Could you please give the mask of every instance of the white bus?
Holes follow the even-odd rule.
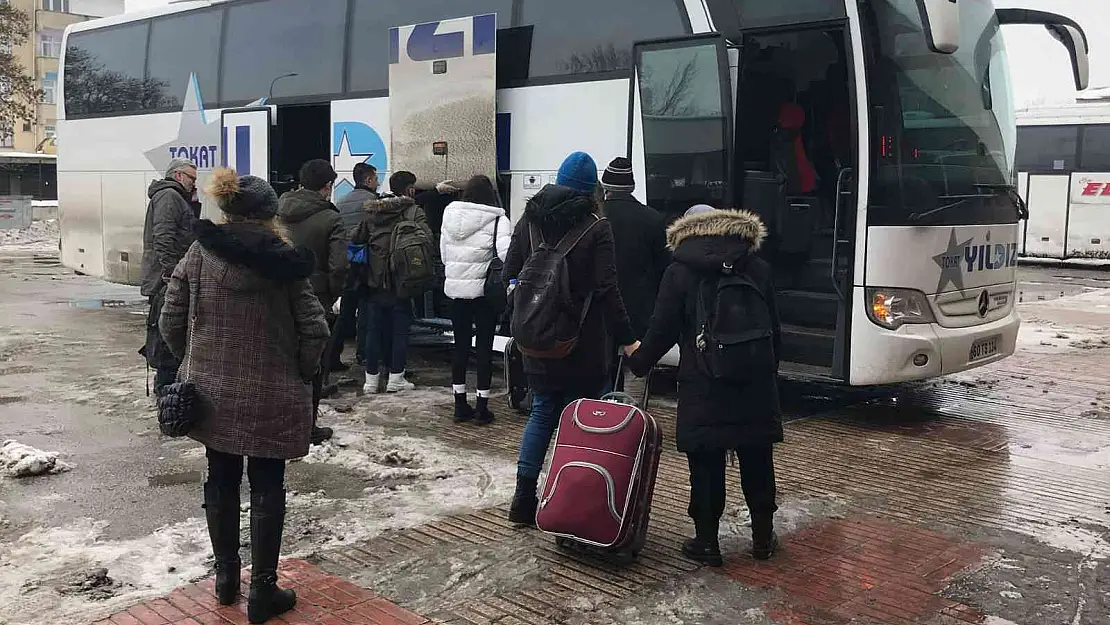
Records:
[[[1014,182],[1015,126],[1007,57],[998,28],[1005,23],[1043,24],[1070,49],[1077,86],[1086,88],[1088,48],[1082,29],[1068,18],[1036,11],[996,10],[991,0],[565,0],[239,0],[183,2],[153,13],[119,16],[71,26],[66,33],[58,133],[62,260],[70,268],[113,281],[135,283],[139,277],[146,187],[173,155],[189,155],[206,171],[233,155],[268,162],[265,170],[281,181],[309,157],[332,158],[348,190],[352,165],[363,160],[391,172],[389,62],[399,51],[421,47],[430,76],[439,71],[434,43],[391,40],[392,28],[420,24],[412,36],[475,38],[475,33],[437,33],[439,21],[496,14],[496,138],[498,179],[514,218],[570,151],[585,150],[602,163],[619,154],[633,158],[641,199],[673,217],[694,203],[747,207],[764,215],[773,235],[765,252],[775,269],[784,335],[783,367],[794,373],[859,386],[932,378],[996,361],[1013,353],[1019,323],[1014,298],[1021,201]],[[222,139],[220,114],[243,108],[272,117],[273,131]]]
[[[1018,187],[1028,203],[1030,216],[1025,229],[1023,252],[1027,256],[1049,258],[1110,258],[1110,103],[1077,103],[1071,105],[1036,108],[1017,112],[1018,135],[1017,152]]]

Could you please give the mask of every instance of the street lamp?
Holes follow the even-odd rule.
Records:
[[[273,92],[275,84],[280,80],[286,78],[293,77],[297,77],[299,74],[292,72],[275,77],[270,85],[269,92],[269,96],[267,102],[273,98]]]

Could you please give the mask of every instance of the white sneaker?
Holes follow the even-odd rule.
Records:
[[[392,393],[415,390],[415,385],[404,378],[404,372],[401,373],[390,373],[389,379],[386,388],[386,392]]]
[[[367,375],[366,377],[366,381],[363,387],[363,394],[380,394],[380,375]]]

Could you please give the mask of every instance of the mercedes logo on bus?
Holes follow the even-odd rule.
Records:
[[[981,294],[978,300],[978,313],[981,318],[986,316],[989,310],[989,304],[990,300],[989,296],[988,291],[984,290]]]

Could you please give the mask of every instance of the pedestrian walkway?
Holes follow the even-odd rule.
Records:
[[[283,562],[282,575],[301,597],[297,609],[284,623],[346,623],[595,624],[688,622],[931,625],[1029,620],[1020,615],[1039,614],[1037,622],[1110,623],[1110,600],[1103,581],[1110,576],[1110,482],[1106,479],[1110,446],[1110,349],[1098,348],[1052,353],[1022,353],[996,366],[947,380],[880,393],[823,390],[835,397],[814,396],[821,388],[786,383],[792,412],[777,459],[783,551],[768,563],[748,557],[747,523],[735,470],[730,470],[729,501],[722,541],[727,566],[718,570],[700,570],[677,551],[691,527],[685,513],[688,477],[685,459],[666,442],[655,498],[647,548],[636,563],[626,567],[562,550],[540,532],[512,529],[500,508],[440,520],[320,554],[310,563],[295,560]],[[103,623],[241,623],[243,606],[214,610],[208,581],[116,616]],[[442,406],[442,422],[427,433],[461,448],[493,449],[510,457],[516,452],[524,419],[504,409],[490,428],[460,427],[450,423],[450,405]],[[668,436],[674,432],[674,408],[662,403],[652,408]]]

